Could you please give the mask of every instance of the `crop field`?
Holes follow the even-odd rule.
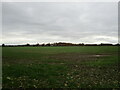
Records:
[[[2,84],[3,88],[119,88],[120,83],[119,79],[120,73],[118,69],[119,64],[118,57],[118,46],[73,46],[71,47],[67,46],[59,47],[61,46],[55,47],[50,46],[52,47],[3,47],[2,50],[3,57],[2,64],[3,79]]]

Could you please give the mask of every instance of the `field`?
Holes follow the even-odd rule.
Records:
[[[118,57],[118,47],[116,46],[74,46],[72,47],[4,47],[2,48],[3,56],[3,69],[3,83],[2,81],[3,88],[119,88],[120,82],[118,78],[120,76],[120,72],[118,70],[118,64],[119,66]]]

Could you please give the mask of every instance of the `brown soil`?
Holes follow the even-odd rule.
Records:
[[[88,60],[95,60],[95,59],[104,57],[111,56],[107,54],[87,54],[73,53],[63,53],[65,54],[61,53],[63,54],[56,54],[52,56],[48,57],[51,58],[59,60],[65,60],[74,61],[72,60],[77,61],[82,61],[85,60],[83,61]]]

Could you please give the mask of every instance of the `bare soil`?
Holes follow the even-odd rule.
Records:
[[[99,58],[106,57],[110,56],[110,54],[87,54],[73,53],[63,53],[59,54],[56,54],[49,57],[50,58],[59,60],[63,60],[76,61],[82,61],[91,60],[95,60]]]

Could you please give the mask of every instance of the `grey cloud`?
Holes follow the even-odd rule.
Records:
[[[2,11],[3,17],[3,42],[8,44],[12,43],[17,44],[27,43],[27,39],[30,43],[34,43],[38,42],[41,43],[46,42],[44,43],[51,42],[56,42],[63,41],[77,43],[81,42],[90,43],[101,42],[104,40],[105,42],[114,43],[112,42],[117,43],[117,34],[118,34],[117,25],[117,18],[118,20],[117,11],[117,3],[104,2],[104,3],[54,3],[41,3],[43,2],[37,3],[33,3],[35,2],[29,3],[31,2],[27,3],[23,2],[25,3],[3,3],[3,13]],[[99,39],[101,38],[97,39],[93,36],[105,36],[105,38]],[[106,39],[107,35],[109,38],[110,36],[111,40]],[[115,40],[111,38],[116,38]]]

